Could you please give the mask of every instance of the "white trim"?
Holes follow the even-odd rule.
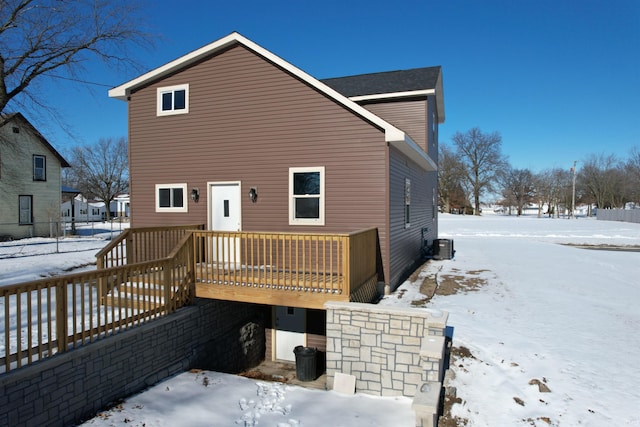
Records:
[[[187,114],[189,111],[189,84],[179,84],[181,85],[176,85],[157,88],[157,116],[162,116],[183,114]],[[172,110],[162,110],[162,95],[169,92],[175,94],[175,91],[185,90],[185,108],[183,109],[176,110],[172,104]],[[172,101],[174,103],[176,102]]]
[[[395,141],[388,143],[392,146],[396,148],[422,168],[427,171],[437,171],[437,164],[412,140],[408,137],[402,141]]]
[[[288,192],[289,204],[289,225],[310,225],[325,226],[325,169],[324,165],[319,167],[289,167],[289,188]],[[319,198],[319,219],[303,218],[295,218],[295,198],[293,192],[294,183],[293,180],[293,175],[296,173],[304,173],[306,172],[319,172],[320,176],[320,194],[318,195],[302,196],[298,195],[297,198],[302,198],[306,197],[311,198]]]
[[[382,100],[398,98],[402,98],[434,95],[436,94],[435,89],[427,89],[423,90],[389,93],[375,94],[356,96],[350,97],[349,99],[355,102],[363,101],[376,100]]]
[[[155,184],[155,212],[163,213],[167,213],[171,212],[174,213],[178,212],[180,213],[184,213],[188,212],[188,207],[189,195],[187,192],[187,183],[174,183],[172,184]],[[178,188],[182,188],[183,192],[183,207],[159,207],[159,189],[166,189],[164,188],[173,189]]]

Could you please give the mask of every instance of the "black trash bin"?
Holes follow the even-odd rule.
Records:
[[[312,381],[316,379],[316,365],[317,349],[303,346],[295,346],[294,351],[296,362],[296,376],[299,381]]]

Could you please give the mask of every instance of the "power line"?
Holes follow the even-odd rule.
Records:
[[[72,81],[85,84],[93,85],[97,86],[111,88],[116,86],[114,85],[110,85],[88,81],[70,77],[65,77],[57,75],[52,74],[48,74],[49,77],[52,77],[60,79]]]

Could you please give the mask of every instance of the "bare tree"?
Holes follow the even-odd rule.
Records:
[[[534,200],[535,194],[534,175],[529,169],[509,169],[504,174],[503,183],[503,196],[510,201],[510,206],[514,204],[518,216],[522,215],[525,206]]]
[[[72,168],[68,177],[69,183],[83,192],[87,198],[94,198],[105,203],[106,211],[109,212],[110,203],[118,194],[128,190],[128,157],[127,142],[123,137],[118,139],[101,139],[95,144],[91,146],[78,146],[73,149],[71,159]]]
[[[134,65],[127,50],[132,44],[148,46],[150,38],[141,29],[141,22],[134,0],[76,0],[72,1],[50,0],[0,0],[0,114],[11,103],[24,108],[26,101],[39,107],[46,106],[46,101],[37,90],[32,90],[35,83],[54,77],[61,72],[66,78],[77,78],[83,62],[92,57],[97,57],[112,65]]]
[[[464,182],[464,165],[459,154],[446,144],[441,144],[439,147],[438,184],[439,204],[444,212],[451,212],[452,209],[461,209],[463,212],[469,205],[468,196],[462,185]]]
[[[486,192],[493,191],[497,180],[497,175],[504,169],[508,168],[508,163],[501,151],[501,146],[502,140],[500,134],[496,132],[485,134],[478,128],[473,128],[465,133],[457,132],[453,135],[452,139],[460,155],[465,166],[465,180],[469,186],[474,200],[475,215],[480,215],[480,196]]]
[[[536,190],[535,194],[534,199],[538,206],[538,218],[542,217],[545,204],[547,204],[550,198],[550,194],[553,187],[552,182],[552,176],[549,170],[545,170],[538,173],[534,175],[534,185]],[[549,206],[547,213],[549,213]]]
[[[637,146],[630,150],[629,157],[625,165],[625,174],[628,178],[627,182],[629,183],[630,192],[629,195],[631,199],[636,205],[640,203],[640,150]]]
[[[598,154],[600,155],[592,155],[585,160],[579,173],[580,183],[584,191],[592,202],[599,208],[624,207],[624,204],[627,199],[628,190],[620,162],[612,155]]]

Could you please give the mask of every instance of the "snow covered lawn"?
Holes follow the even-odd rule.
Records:
[[[637,365],[640,355],[640,252],[584,249],[568,245],[640,246],[640,225],[581,218],[572,220],[525,217],[518,218],[486,214],[482,217],[440,215],[440,237],[454,239],[454,260],[430,261],[413,281],[407,281],[381,304],[416,306],[448,311],[454,346],[470,356],[456,359],[452,369],[460,403],[453,406],[453,414],[470,426],[640,426],[640,370]],[[361,395],[349,396],[248,379],[214,372],[196,371],[175,376],[105,412],[85,424],[91,426],[279,426],[414,426],[409,399],[375,398]],[[8,269],[23,277],[32,270],[42,274],[42,265],[53,265],[62,261],[47,262],[48,255],[26,262],[21,258],[0,258],[0,280]],[[435,277],[438,284],[460,284],[461,292],[451,295],[438,294],[428,303],[420,291],[425,277]],[[74,254],[65,254],[65,265],[73,265]],[[81,255],[76,264],[86,263]]]
[[[452,382],[462,403],[453,406],[453,415],[469,420],[467,426],[640,426],[640,370],[637,365],[640,358],[640,252],[583,249],[561,244],[624,246],[640,245],[640,225],[581,218],[573,220],[505,217],[490,215],[479,217],[440,215],[440,237],[453,239],[456,252],[453,261],[430,261],[422,275],[435,275],[440,283],[452,278],[458,282],[468,281],[479,288],[454,295],[437,296],[425,306],[450,312],[448,324],[454,328],[452,345],[470,350],[472,357],[458,360],[452,368],[455,378]],[[396,295],[386,299],[383,303],[400,304],[421,299],[417,282],[404,284]]]
[[[415,418],[411,408],[411,399],[405,397],[385,398],[363,395],[348,395],[287,385],[275,382],[261,382],[237,376],[208,371],[191,371],[172,378],[157,385],[146,392],[133,397],[110,411],[104,412],[82,425],[87,426],[178,426],[201,427],[220,426],[272,426],[276,427],[317,426],[347,427],[356,426],[385,427],[394,426],[413,426]]]

